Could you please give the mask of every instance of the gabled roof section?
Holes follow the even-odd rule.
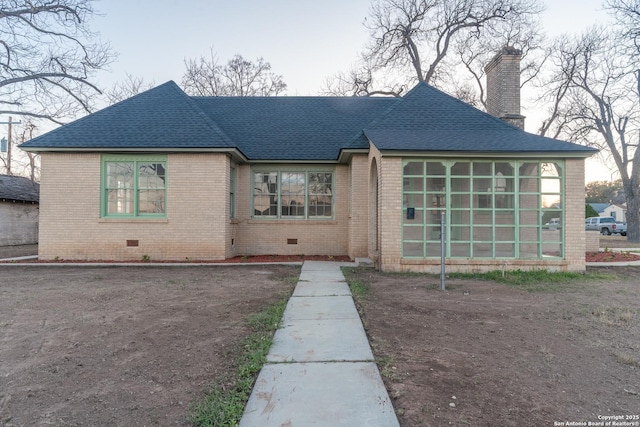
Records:
[[[573,153],[588,156],[598,150],[584,146],[527,133],[499,119],[481,111],[422,82],[409,92],[393,107],[364,130],[365,134],[374,145],[382,151],[451,152],[510,152],[515,153],[522,152]]]
[[[238,147],[250,160],[265,160],[336,161],[342,148],[354,148],[369,149],[369,144],[362,131],[371,122],[398,102],[399,98],[329,97],[193,97],[194,102],[236,143]]]
[[[18,176],[0,175],[0,201],[9,201],[28,202],[35,203],[39,202],[39,184],[34,182],[27,178]]]
[[[46,134],[26,142],[20,147],[27,150],[50,149],[172,149],[201,148],[233,148],[234,144],[229,139],[195,104],[172,80],[166,83],[56,129]]]

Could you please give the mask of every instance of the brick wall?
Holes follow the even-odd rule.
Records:
[[[584,224],[585,200],[585,171],[584,167],[585,161],[582,159],[567,159],[565,162],[565,185],[566,189],[565,196],[565,220],[563,221],[565,236],[565,257],[567,265],[566,269],[570,271],[584,271],[586,267],[585,263],[586,235]]]
[[[390,271],[394,270],[400,265],[402,244],[401,239],[402,209],[402,158],[396,157],[381,157],[379,165],[379,214],[380,240],[379,244],[380,250],[380,268],[384,271]]]
[[[228,203],[228,157],[224,154],[170,154],[167,158],[167,219],[112,219],[100,218],[101,166],[101,154],[76,154],[44,153],[42,157],[41,176],[40,229],[39,255],[41,259],[118,260],[139,260],[146,255],[152,260],[223,259],[226,255],[229,218]],[[137,241],[138,246],[128,246],[126,241]]]
[[[357,257],[368,257],[368,252],[369,214],[370,207],[369,204],[369,182],[370,178],[369,163],[369,159],[367,155],[354,155],[349,166],[349,229],[348,252],[349,256],[354,259]]]

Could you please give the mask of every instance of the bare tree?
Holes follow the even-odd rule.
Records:
[[[546,125],[547,130],[555,128],[555,133],[575,142],[587,144],[598,148],[612,160],[620,176],[627,203],[628,240],[640,243],[640,152],[637,137],[640,126],[640,109],[638,83],[637,63],[628,52],[628,47],[620,43],[616,29],[612,26],[605,28],[594,27],[581,36],[570,38],[566,37],[556,44],[557,51],[553,55],[555,70],[549,82],[553,99],[555,116],[550,117]]]
[[[125,80],[116,82],[111,88],[105,91],[105,92],[109,105],[111,105],[138,94],[154,87],[155,86],[155,82],[146,83],[142,77],[135,77],[127,73]]]
[[[0,114],[9,114],[47,119],[58,124],[80,112],[90,112],[94,95],[101,92],[92,79],[96,71],[104,68],[114,57],[108,45],[102,44],[88,26],[89,19],[94,15],[92,0],[12,0],[0,2]]]
[[[537,0],[374,0],[365,25],[371,32],[370,42],[361,59],[369,72],[351,75],[352,79],[352,93],[361,94],[391,93],[398,96],[398,89],[413,85],[418,81],[423,81],[453,93],[466,94],[480,104],[484,103],[484,95],[470,94],[483,87],[482,70],[490,55],[506,44],[516,45],[526,51],[534,48],[539,41],[538,30],[541,26],[534,24],[542,9]],[[463,85],[459,83],[460,71],[471,71],[469,81]],[[489,40],[495,48],[488,46]],[[343,74],[337,80],[347,77]]]
[[[618,25],[619,33],[623,42],[629,49],[632,56],[637,59],[640,55],[640,0],[608,0],[605,5],[613,15]]]
[[[195,59],[185,60],[186,71],[182,79],[182,86],[187,94],[195,96],[276,96],[285,92],[287,86],[282,77],[272,72],[270,63],[266,62],[263,58],[259,58],[254,62],[245,59],[240,55],[236,55],[224,65],[220,65],[217,58],[212,49],[209,57],[202,57]]]

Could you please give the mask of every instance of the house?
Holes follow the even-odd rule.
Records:
[[[6,175],[0,175],[0,246],[8,246],[34,244],[38,242],[39,191],[39,184],[36,183],[25,177]]]
[[[626,222],[626,203],[622,204],[614,204],[612,203],[605,208],[600,216],[614,217],[618,222]]]
[[[572,270],[585,269],[585,230],[580,222],[563,220],[584,215],[584,160],[596,151],[591,148],[530,134],[506,121],[520,124],[519,102],[518,83],[505,84],[504,79],[519,79],[519,52],[506,50],[497,55],[487,71],[495,83],[488,93],[494,116],[484,113],[422,82],[400,98],[370,97],[190,97],[171,81],[20,145],[22,149],[41,154],[41,216],[39,255],[41,259],[152,260],[220,260],[239,255],[278,254],[341,255],[370,258],[384,271],[440,271],[440,219],[445,218],[447,268],[451,271],[484,271],[498,268]],[[562,226],[552,229],[542,227],[549,218],[559,218]]]

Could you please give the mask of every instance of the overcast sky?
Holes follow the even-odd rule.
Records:
[[[251,60],[261,57],[272,64],[272,71],[282,75],[288,86],[287,95],[318,95],[327,77],[351,67],[367,40],[368,31],[363,25],[371,0],[190,0],[100,0],[94,4],[101,16],[95,19],[92,25],[120,56],[109,71],[98,76],[103,87],[109,87],[116,81],[124,80],[127,73],[158,85],[170,80],[180,83],[184,70],[184,58],[197,58],[213,49],[222,63],[238,53]],[[565,33],[577,33],[596,23],[606,21],[606,16],[601,7],[602,0],[548,0],[544,17],[545,30],[550,37]],[[534,131],[538,125],[528,121],[527,130]],[[606,170],[596,179],[609,179],[610,175]],[[528,107],[523,99],[523,110]]]
[[[170,80],[180,81],[185,68],[184,59],[208,55],[211,47],[216,53],[223,64],[236,53],[253,60],[260,56],[271,63],[273,71],[282,75],[288,86],[287,95],[316,95],[323,85],[325,78],[348,68],[355,60],[367,41],[368,31],[363,25],[371,0],[200,0],[101,0],[95,4],[101,15],[93,24],[119,55],[118,61],[111,66],[111,72],[101,75],[101,81],[108,82],[124,79],[126,73],[160,84]],[[546,31],[551,35],[584,29],[597,21],[602,0],[548,0],[545,15]]]

